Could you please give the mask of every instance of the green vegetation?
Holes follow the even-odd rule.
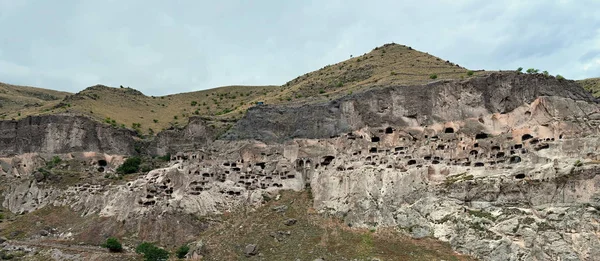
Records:
[[[581,160],[577,160],[574,164],[575,167],[579,167],[583,166],[583,162]]]
[[[190,249],[188,245],[184,245],[177,249],[175,255],[176,253],[177,258],[181,258],[179,259],[185,258],[185,257],[188,253]]]
[[[474,75],[474,71],[470,70],[467,72],[468,77],[469,76],[473,76]]]
[[[469,210],[469,214],[476,217],[483,218],[493,221],[496,221],[497,218],[490,213],[482,210]]]
[[[197,101],[193,101],[189,104],[192,106],[196,106],[198,104]]]
[[[531,68],[530,68],[525,71],[529,74],[535,74],[539,72],[539,69]]]
[[[428,77],[431,79],[437,79],[438,78],[437,74],[432,74]]]
[[[562,75],[558,74],[557,73],[556,78],[559,80],[564,80],[565,79]]]
[[[519,69],[518,67],[516,71],[518,72],[522,72],[523,68],[524,67],[519,67]]]
[[[549,76],[550,75],[548,71],[544,70],[542,73],[546,76]]]
[[[53,156],[53,157],[50,161],[46,162],[46,168],[50,169],[55,167],[59,165],[62,161],[62,159],[58,156]]]
[[[171,158],[171,154],[168,153],[162,156],[156,157],[160,160],[164,161],[169,162]]]
[[[112,237],[111,237],[106,240],[106,242],[101,246],[105,248],[106,248],[111,252],[121,252],[123,249],[121,243],[116,238]]]
[[[465,181],[474,179],[474,176],[472,175],[467,175],[467,172],[465,172],[460,174],[447,176],[445,181],[445,185],[448,186],[449,186],[457,182]]]
[[[142,243],[136,247],[136,253],[141,254],[143,254],[144,258],[145,261],[165,261],[169,259],[169,252],[164,249],[158,247],[151,243],[145,242]]]
[[[126,159],[124,163],[120,166],[117,169],[117,173],[124,174],[129,174],[138,172],[140,169],[140,165],[142,162],[141,158],[137,157],[133,157]]]

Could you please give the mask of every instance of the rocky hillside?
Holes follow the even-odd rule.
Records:
[[[32,87],[11,85],[10,84],[0,83],[0,120],[9,119],[12,117],[16,117],[33,114],[48,109],[57,104],[70,93],[56,91],[52,90]]]
[[[378,86],[421,84],[442,79],[454,79],[467,78],[483,73],[470,71],[450,62],[405,46],[394,44],[387,44],[376,48],[370,52],[298,77],[281,86],[229,86],[202,91],[160,96],[147,96],[137,90],[127,87],[111,87],[100,85],[89,87],[80,92],[73,94],[35,88],[0,85],[0,101],[5,97],[8,102],[1,102],[0,115],[3,119],[21,119],[27,116],[66,113],[81,115],[116,126],[132,129],[142,134],[151,136],[165,129],[184,126],[192,116],[206,117],[216,129],[224,130],[228,128],[258,102],[270,104],[303,104],[326,101],[355,92],[360,92]]]
[[[600,97],[600,78],[590,78],[588,79],[578,80],[577,82],[585,89],[590,92],[593,96],[598,97]]]
[[[432,65],[431,70],[460,70],[454,79],[409,78],[395,79],[395,74],[373,74],[379,81],[352,84],[348,81],[338,87],[355,89],[328,89],[329,97],[316,93],[276,104],[256,105],[233,120],[227,114],[177,117],[180,122],[146,137],[138,134],[147,122],[141,124],[126,117],[98,122],[99,115],[119,112],[99,109],[100,105],[123,96],[142,107],[170,101],[175,109],[186,109],[201,98],[214,96],[222,107],[233,88],[178,97],[148,97],[132,89],[96,86],[65,98],[56,109],[69,113],[33,116],[0,122],[0,203],[0,233],[1,255],[33,260],[133,260],[142,258],[134,247],[146,241],[173,252],[183,245],[190,247],[186,257],[207,260],[435,260],[594,260],[599,256],[600,186],[600,109],[596,99],[576,82],[540,74],[525,74],[514,72],[472,73],[443,61],[439,68]],[[331,80],[317,71],[309,74],[311,80],[299,80],[284,87],[254,87],[278,97],[299,89],[306,92]],[[388,45],[372,51],[406,55],[418,54],[403,45]],[[110,253],[98,247],[111,238],[115,238],[125,245],[122,253]],[[231,107],[241,99],[248,104],[262,98],[259,93],[228,99]],[[75,112],[87,103],[94,108],[86,117]],[[126,120],[136,123],[131,129],[119,126]]]

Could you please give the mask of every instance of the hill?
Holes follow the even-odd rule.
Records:
[[[31,114],[48,108],[59,103],[63,99],[71,93],[33,87],[12,85],[4,83],[0,83],[0,119],[8,118],[11,116],[18,116],[19,113],[26,114]]]
[[[580,80],[576,80],[583,88],[587,90],[595,97],[600,97],[600,77],[596,78],[592,78]]]
[[[302,75],[280,86],[229,86],[201,91],[161,96],[147,96],[132,88],[117,88],[100,85],[89,87],[78,93],[74,94],[30,87],[4,87],[7,91],[0,99],[6,99],[8,105],[1,109],[0,115],[6,119],[17,119],[32,115],[60,113],[68,113],[83,114],[112,125],[135,129],[142,134],[152,134],[164,129],[185,125],[189,117],[195,115],[204,117],[212,121],[211,125],[225,129],[245,114],[246,110],[259,102],[271,104],[302,103],[309,103],[332,99],[350,93],[363,91],[377,86],[422,84],[441,79],[454,79],[468,77],[479,74],[468,70],[458,65],[404,45],[386,44],[358,57],[353,57],[345,61]]]
[[[403,85],[422,84],[441,79],[457,79],[472,76],[476,72],[471,72],[465,68],[451,62],[417,50],[407,46],[391,43],[375,48],[370,52],[333,65],[328,65],[318,70],[300,76],[284,84],[282,89],[278,95],[266,99],[271,103],[283,103],[295,100],[301,101],[312,100],[324,100],[336,96],[341,96],[351,92],[357,92],[377,86],[390,85]]]

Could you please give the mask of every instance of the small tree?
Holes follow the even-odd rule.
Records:
[[[112,237],[111,237],[106,240],[106,242],[101,246],[105,248],[106,248],[111,252],[121,252],[122,250],[122,246],[120,242],[116,238]]]
[[[543,70],[543,73],[545,76],[549,76],[549,72],[545,70],[544,72]]]
[[[140,167],[141,162],[141,158],[137,157],[132,157],[127,159],[126,159],[124,163],[122,165],[117,168],[117,172],[123,174],[129,174],[138,172]]]
[[[149,261],[164,261],[168,260],[169,256],[169,252],[163,249],[158,247],[151,243],[145,242],[144,242],[142,243],[136,247],[136,253],[145,255],[144,256],[144,260]]]
[[[534,74],[539,72],[539,70],[534,68],[530,68],[525,71],[529,74]]]
[[[190,249],[188,245],[184,245],[179,248],[178,248],[176,252],[176,256],[181,259],[185,257],[188,253]]]
[[[468,77],[469,76],[473,76],[474,75],[474,71],[470,70],[467,72]]]
[[[559,80],[564,80],[565,79],[562,75],[558,74],[557,73],[556,78]]]
[[[196,106],[197,104],[197,102],[196,101],[192,101],[191,104],[191,106]]]
[[[522,67],[518,67],[517,72],[520,72],[518,73],[522,72],[523,68]]]

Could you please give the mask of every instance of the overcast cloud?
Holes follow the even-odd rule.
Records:
[[[534,67],[574,79],[600,76],[600,0],[515,0],[493,1],[474,0],[368,1],[359,0],[251,1],[231,1],[77,0],[0,0],[0,82],[41,87],[74,92],[98,83],[112,86],[125,85],[138,89],[151,96],[198,90],[233,84],[253,85],[282,84],[297,76],[369,51],[375,47],[391,42],[405,44],[472,69],[496,70]]]

